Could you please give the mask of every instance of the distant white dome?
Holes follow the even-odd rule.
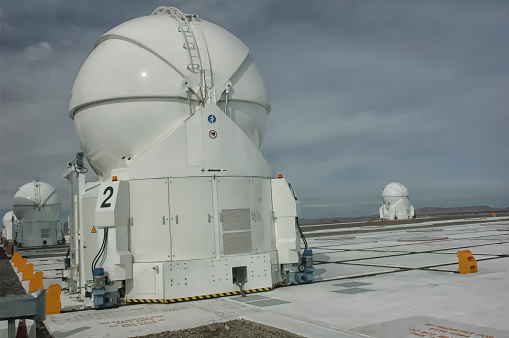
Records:
[[[35,180],[20,187],[13,198],[13,211],[18,220],[24,220],[35,221],[41,219],[48,220],[53,219],[57,219],[60,211],[61,205],[56,189],[51,185],[47,183]]]
[[[16,215],[15,217],[13,210],[9,211],[4,215],[2,221],[5,228],[9,223],[12,225],[12,218],[13,216],[15,220],[17,220]]]
[[[74,122],[81,145],[87,159],[94,171],[101,177],[105,177],[114,169],[127,168],[126,159],[135,161],[149,149],[189,118],[191,114],[189,105],[195,110],[205,103],[215,104],[224,111],[226,97],[225,90],[228,89],[228,115],[245,133],[257,147],[261,145],[270,104],[266,88],[259,71],[248,54],[249,50],[245,44],[227,30],[200,18],[184,15],[176,9],[161,8],[156,14],[134,19],[117,26],[103,35],[77,75],[70,100],[69,113]]]
[[[415,213],[414,209],[412,205],[410,205],[409,197],[407,188],[403,184],[396,182],[391,182],[384,188],[382,194],[383,204],[379,210],[381,219],[387,219],[394,220],[415,218]]]
[[[17,219],[12,210],[6,213],[3,217],[2,221],[3,225],[3,232],[2,237],[6,238],[8,241],[12,240],[13,224],[13,216],[16,223]]]
[[[399,200],[403,197],[408,198],[408,191],[406,187],[402,184],[397,182],[391,182],[383,189],[382,196],[384,203],[394,203]]]

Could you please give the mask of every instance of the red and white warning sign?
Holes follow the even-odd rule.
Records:
[[[210,130],[209,132],[209,136],[211,139],[215,139],[217,136],[217,131],[213,130]]]

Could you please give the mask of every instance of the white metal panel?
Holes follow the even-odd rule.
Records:
[[[279,264],[298,263],[298,253],[300,249],[300,240],[297,234],[296,222],[297,212],[297,204],[294,196],[284,178],[271,179],[273,211],[275,218],[275,229],[276,245],[278,252],[278,256]]]
[[[169,181],[169,193],[171,224],[171,234],[172,256],[172,260],[185,260],[207,258],[214,257],[216,253],[214,231],[214,224],[212,202],[212,184],[210,178],[171,178]]]
[[[223,162],[219,161],[211,155],[214,151],[208,147],[210,143],[204,142],[203,159],[203,167],[196,166],[192,167],[188,166],[188,157],[186,143],[186,131],[185,124],[165,135],[163,140],[144,152],[124,169],[114,171],[112,175],[118,175],[119,179],[125,180],[170,177],[180,177],[203,176],[207,175],[226,176],[273,177],[275,174],[256,146],[232,120],[224,116],[221,120],[221,133],[218,137],[222,137],[222,151],[219,158],[223,158]],[[188,120],[199,119],[207,120],[207,115],[200,109]],[[221,172],[209,172],[208,169],[221,169]],[[207,129],[204,139],[209,137]]]
[[[252,224],[253,248],[253,252],[266,252],[275,250],[275,237],[272,213],[271,180],[262,178],[252,178],[251,180],[253,220]]]
[[[187,154],[187,165],[191,167],[196,166],[202,167],[204,158],[203,140],[204,134],[203,136],[202,119],[198,116],[201,114],[194,114],[196,115],[186,121],[186,132]]]
[[[272,188],[272,193],[273,209],[275,217],[298,217],[297,206],[296,201],[291,191],[288,186],[288,184],[284,178],[280,178],[271,180]]]
[[[277,246],[278,258],[279,264],[287,264],[298,263],[298,253],[300,250],[300,239],[297,233],[294,217],[281,217],[276,219],[275,224],[276,248]]]
[[[93,259],[97,254],[99,250],[99,233],[93,231],[95,224],[95,217],[94,217],[97,200],[97,195],[87,194],[83,196],[81,211],[81,220],[80,233],[78,233],[81,257],[77,257],[81,266],[79,272],[81,276],[81,285],[85,285],[86,281],[92,280],[92,263]],[[92,190],[98,192],[99,185]]]
[[[219,210],[226,209],[234,209],[251,208],[251,182],[249,177],[221,177],[217,178],[218,188],[217,195],[218,193],[218,206]]]
[[[104,231],[108,231],[108,238],[105,253],[105,257],[103,265],[105,273],[111,281],[117,281],[126,280],[132,278],[132,256],[128,249],[129,244],[128,237],[129,230],[128,225],[119,225],[114,227],[101,229],[97,230],[101,241],[104,235]]]
[[[237,255],[224,258],[212,259],[193,260],[182,262],[168,262],[164,263],[164,267],[165,299],[171,299],[222,293],[226,292],[239,291],[239,287],[233,283],[232,274],[232,267],[246,266],[248,274],[246,283],[244,289],[252,289],[270,287],[272,286],[271,253],[251,255]]]
[[[235,154],[228,153],[223,146],[224,142],[228,142],[224,139],[225,134],[223,130],[223,121],[226,117],[223,112],[221,112],[217,106],[208,105],[199,110],[199,117],[201,117],[203,145],[204,164],[207,168],[214,169],[224,169],[225,159],[233,157]],[[212,115],[215,119],[215,123],[211,123],[208,118]]]
[[[123,225],[128,225],[129,221],[129,183],[124,181],[112,181],[110,182],[103,182],[100,187],[99,194],[97,201],[95,215],[96,227],[100,228],[107,227],[113,227]]]
[[[131,233],[131,251],[135,262],[153,262],[171,260],[170,222],[169,218],[168,179],[152,179],[150,180],[136,180],[130,181],[130,207],[132,220]]]
[[[164,299],[164,274],[163,270],[164,266],[162,263],[133,263],[133,280],[126,280],[126,294],[128,299],[132,298],[139,299]]]

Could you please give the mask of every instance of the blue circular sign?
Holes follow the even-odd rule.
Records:
[[[208,116],[208,121],[212,124],[216,122],[216,118],[214,114],[213,116],[212,114]]]

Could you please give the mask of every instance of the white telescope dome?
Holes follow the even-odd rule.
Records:
[[[57,219],[59,215],[61,204],[56,189],[51,185],[47,183],[35,180],[20,187],[13,198],[13,211],[17,219],[21,221],[22,220],[34,221],[38,220]]]
[[[12,217],[14,217],[14,220],[17,220],[16,216],[15,216],[13,211],[11,210],[4,214],[2,221],[5,228],[9,227],[7,226],[12,226]]]
[[[15,216],[13,211],[11,210],[6,213],[3,217],[2,221],[3,225],[3,232],[2,237],[6,238],[8,241],[12,240],[13,226],[13,216],[14,218],[14,222],[18,221],[17,220],[16,216]]]
[[[383,204],[379,210],[381,219],[388,219],[392,220],[403,219],[409,219],[415,217],[415,212],[414,208],[410,203],[407,188],[403,184],[396,182],[391,182],[384,188],[382,194]]]
[[[391,182],[383,189],[382,196],[384,203],[390,203],[392,204],[405,197],[408,198],[408,191],[406,187],[402,184],[397,182]]]
[[[257,147],[261,145],[270,104],[266,88],[259,71],[248,54],[249,50],[245,44],[228,31],[214,24],[191,15],[185,15],[175,8],[161,7],[151,15],[130,20],[105,33],[98,41],[95,48],[82,66],[73,86],[68,115],[73,119],[82,148],[91,166],[100,177],[104,177],[114,169],[126,168],[126,160],[135,160],[183,123],[198,109],[206,104],[215,104],[223,110],[227,101],[227,115],[238,125]]]

